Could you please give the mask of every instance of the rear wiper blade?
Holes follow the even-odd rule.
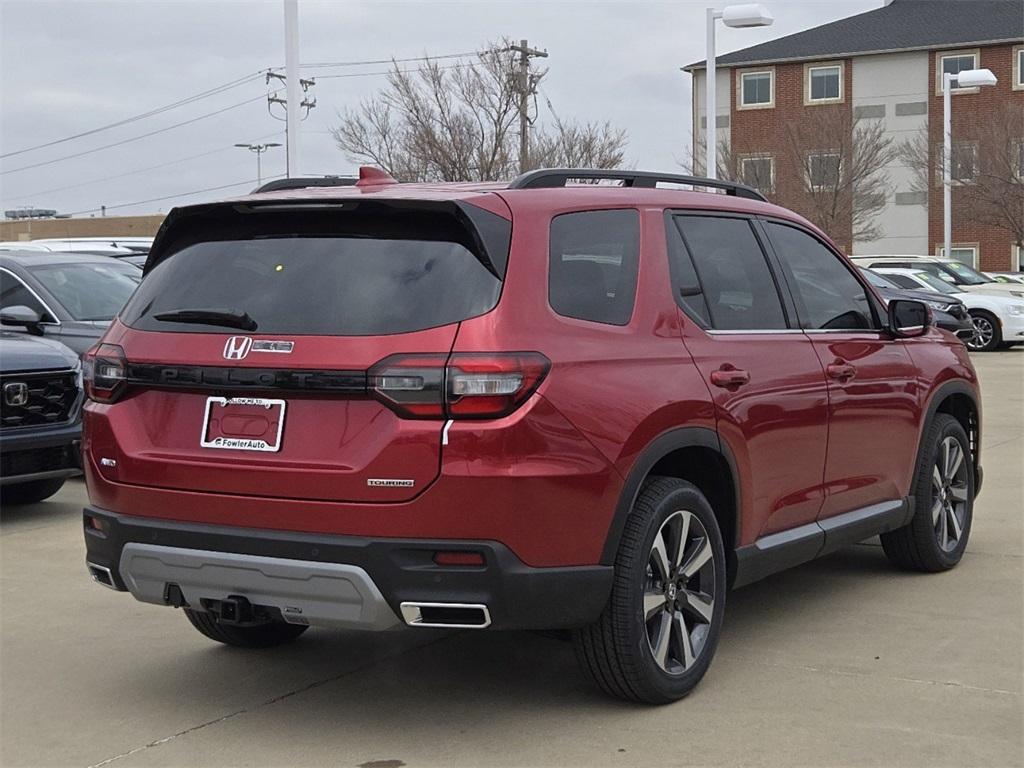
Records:
[[[233,309],[180,309],[153,315],[154,319],[165,322],[173,322],[199,324],[207,324],[235,328],[247,331],[253,331],[257,330],[257,324],[246,312]]]

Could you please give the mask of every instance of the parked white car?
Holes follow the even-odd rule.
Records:
[[[1024,273],[1016,272],[985,272],[984,274],[997,282],[1004,283],[1011,283],[1024,284]]]
[[[1024,284],[995,282],[986,275],[959,261],[910,255],[857,255],[852,257],[857,265],[873,269],[882,268],[902,268],[928,272],[954,285],[961,291],[972,293],[989,293],[1011,296],[1024,299]]]
[[[987,351],[1024,342],[1024,301],[1011,296],[964,291],[929,272],[918,269],[878,267],[874,269],[902,287],[928,290],[959,298],[965,305],[974,325],[975,332],[972,338],[965,340],[966,346],[973,351]]]

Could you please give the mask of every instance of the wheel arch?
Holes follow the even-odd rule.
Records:
[[[601,565],[613,565],[625,522],[646,479],[652,476],[676,477],[692,483],[707,497],[718,520],[726,552],[730,578],[734,564],[734,553],[739,529],[740,491],[735,460],[728,446],[722,441],[715,430],[705,427],[681,427],[661,434],[647,445],[636,458],[626,478],[607,536],[601,558]]]
[[[964,429],[969,440],[975,477],[975,496],[977,496],[982,482],[982,472],[980,464],[981,412],[977,391],[964,381],[957,380],[944,383],[938,387],[931,393],[922,423],[921,434],[919,441],[918,460],[924,448],[923,440],[929,426],[936,414],[941,413],[949,415],[956,419]]]

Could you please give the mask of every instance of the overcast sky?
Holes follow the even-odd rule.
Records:
[[[52,1],[0,2],[0,154],[19,153],[0,160],[0,210],[31,205],[75,214],[108,205],[110,215],[165,211],[176,205],[236,194],[255,185],[255,157],[233,143],[283,140],[283,124],[268,114],[264,81],[260,77],[161,114],[27,153],[18,150],[67,137],[143,113],[283,63],[283,2],[258,2]],[[549,50],[543,90],[561,117],[610,122],[628,132],[627,160],[637,168],[671,170],[688,154],[691,98],[689,77],[678,67],[705,58],[704,0],[665,2],[535,2],[492,0],[469,2],[299,2],[300,58],[303,63],[346,62],[464,53],[505,36]],[[302,127],[300,171],[307,174],[352,173],[353,165],[334,145],[329,132],[338,114],[384,86],[383,65],[303,68],[303,75],[319,77],[314,90],[318,104]],[[881,6],[882,0],[766,1],[777,21],[766,29],[732,30],[719,26],[718,49],[722,53]],[[219,114],[114,147],[61,159],[229,108]],[[264,177],[284,172],[284,148],[264,154]],[[541,122],[551,115],[541,98]],[[224,189],[188,195],[214,186]]]

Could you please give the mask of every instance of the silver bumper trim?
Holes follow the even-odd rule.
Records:
[[[287,622],[313,626],[373,630],[389,629],[402,623],[389,606],[367,572],[361,568],[351,565],[266,557],[134,543],[128,543],[123,548],[119,566],[120,575],[134,597],[143,602],[165,605],[166,584],[177,584],[189,606],[200,608],[202,599],[223,600],[230,596],[244,596],[254,605],[276,607]]]

